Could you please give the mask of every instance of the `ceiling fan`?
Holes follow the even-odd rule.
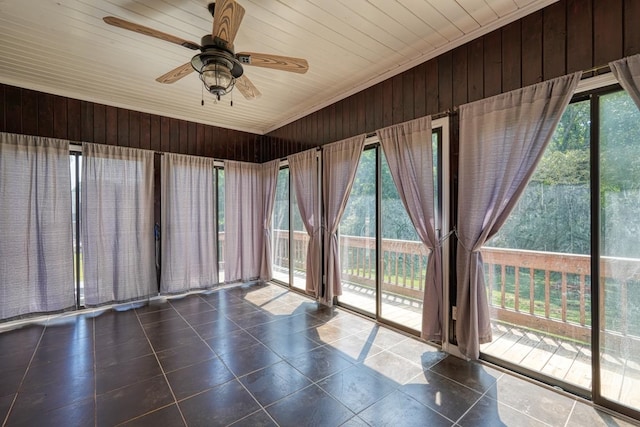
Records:
[[[199,44],[144,26],[112,16],[103,17],[104,23],[180,45],[193,50],[201,50],[189,62],[178,67],[157,78],[156,81],[167,84],[173,83],[189,74],[194,70],[198,72],[205,88],[219,100],[224,95],[232,91],[235,86],[247,100],[251,100],[260,96],[260,92],[244,74],[243,66],[248,65],[298,73],[306,73],[309,65],[305,59],[252,52],[243,52],[235,53],[233,43],[245,12],[244,8],[234,0],[220,0],[216,3],[209,3],[208,8],[213,18],[213,29],[211,34],[204,35]]]

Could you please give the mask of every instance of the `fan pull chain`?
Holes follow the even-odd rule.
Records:
[[[202,84],[201,86],[201,106],[204,106],[204,94],[203,89],[204,91],[204,87]]]

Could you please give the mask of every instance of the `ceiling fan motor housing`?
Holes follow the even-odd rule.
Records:
[[[200,74],[200,77],[208,91],[213,94],[219,99],[233,88],[236,79],[243,75],[243,68],[240,62],[236,59],[232,50],[227,47],[227,43],[221,39],[207,34],[201,38],[201,52],[193,57],[191,61],[192,68]]]

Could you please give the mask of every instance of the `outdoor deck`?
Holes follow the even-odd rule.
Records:
[[[482,353],[586,390],[592,389],[591,318],[591,258],[585,255],[484,247],[483,254],[493,329],[493,341],[480,347]],[[338,301],[371,313],[375,313],[376,263],[381,260],[382,293],[380,317],[420,331],[426,254],[421,243],[388,239],[381,241],[381,253],[377,255],[371,238],[341,236],[343,293]],[[602,257],[600,269],[600,323],[603,328],[600,337],[600,374],[602,395],[607,399],[635,408],[640,408],[640,339],[638,332],[639,307],[634,302],[640,289],[640,259]],[[308,239],[306,233],[294,232],[292,250],[293,266],[303,271]],[[289,255],[286,245],[279,245],[281,265],[288,265]],[[276,239],[288,239],[288,233],[275,233]],[[294,286],[300,287],[300,278],[296,276]]]
[[[483,345],[481,351],[486,354],[561,380],[591,391],[591,350],[588,346],[516,327],[493,321],[493,342]],[[602,380],[603,394],[611,399],[632,407],[640,407],[640,368],[640,353],[635,360],[603,353],[603,365]],[[421,315],[422,305],[416,307],[415,302],[404,300],[411,304],[403,304],[401,299],[387,300],[383,299],[382,312],[397,322],[418,330],[421,326]],[[343,289],[345,297],[341,300],[358,307],[371,306],[375,303],[373,292],[357,285],[347,284]]]

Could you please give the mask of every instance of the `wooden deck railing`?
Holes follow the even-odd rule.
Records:
[[[485,264],[485,274],[488,295],[494,319],[545,332],[583,341],[589,341],[591,332],[590,314],[591,310],[591,261],[589,256],[568,254],[484,247],[482,251]],[[382,285],[384,291],[421,301],[422,297],[427,258],[425,249],[420,242],[384,239],[382,243],[383,276]],[[603,257],[600,270],[601,280],[610,289],[614,289],[613,294],[620,303],[615,305],[615,311],[602,309],[601,325],[611,333],[624,336],[628,334],[639,335],[638,331],[630,331],[630,326],[627,299],[630,292],[640,292],[640,259],[627,259]],[[341,236],[343,278],[365,287],[375,287],[375,239],[350,236]],[[293,264],[295,269],[304,270],[308,238],[306,232],[293,232]],[[273,255],[277,265],[288,266],[288,231],[274,231],[273,240],[281,239],[282,243],[276,246],[278,253]],[[599,300],[605,301],[604,285]]]
[[[590,322],[588,318],[590,299],[590,256],[484,247],[482,251],[487,282],[489,302],[494,312],[493,317],[506,322],[588,342],[590,335]],[[567,295],[572,295],[577,298],[569,299]],[[573,312],[574,316],[568,316],[568,312]],[[527,292],[523,296],[523,288]]]
[[[483,247],[482,251],[488,286],[489,301],[494,311],[494,318],[517,325],[586,342],[591,341],[591,256],[582,255],[532,251]],[[640,292],[640,259],[601,257],[599,286],[600,314],[600,329],[606,333],[609,340],[616,341],[621,337],[633,336],[635,342],[640,335],[640,331],[630,330],[630,326],[637,325],[638,314],[630,317],[628,296]]]
[[[424,290],[424,284],[427,258],[424,246],[419,242],[385,239],[382,241],[383,265],[383,291],[393,293],[421,301]],[[340,235],[340,247],[347,250],[342,252],[342,273],[345,280],[367,287],[374,288],[375,284],[376,259],[375,252],[375,240],[371,238]],[[309,238],[306,232],[294,231],[292,248],[293,256],[293,265],[296,270],[304,271],[307,247]],[[286,268],[289,264],[288,245],[288,232],[275,230],[272,236],[272,240],[282,242],[274,246],[277,253],[272,254],[275,265]]]

